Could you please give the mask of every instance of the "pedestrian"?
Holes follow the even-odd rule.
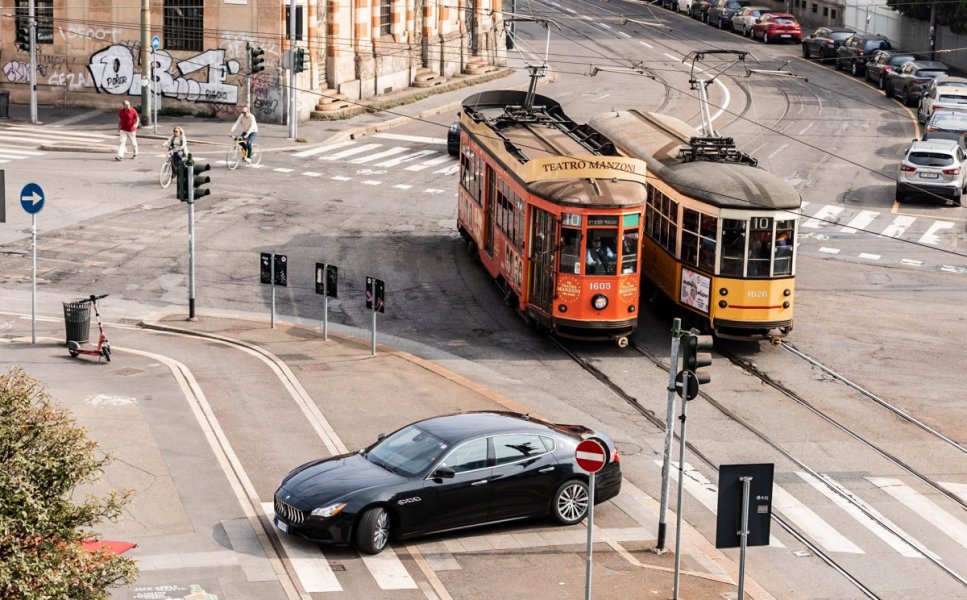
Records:
[[[127,141],[130,140],[133,150],[133,154],[132,158],[137,158],[138,154],[138,144],[136,134],[137,129],[140,125],[140,118],[137,111],[132,107],[129,101],[125,100],[118,114],[119,118],[119,130],[120,143],[117,155],[115,160],[119,161],[123,160],[126,150]]]
[[[178,126],[174,126],[172,134],[163,145],[171,154],[173,163],[176,165],[182,161],[188,154],[188,150],[187,139],[182,128]]]
[[[244,159],[245,163],[251,163],[253,156],[253,147],[254,141],[258,132],[258,128],[255,117],[250,112],[247,106],[243,106],[239,116],[232,128],[230,134],[233,135],[237,129],[241,132],[241,138],[245,141],[244,145],[246,153]]]

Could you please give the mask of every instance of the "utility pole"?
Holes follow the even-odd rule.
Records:
[[[149,0],[141,0],[141,62],[142,70],[141,105],[141,117],[149,122],[145,123],[151,125],[153,121],[152,106],[152,92],[154,88],[152,56],[149,31],[150,27],[150,19]]]
[[[297,8],[295,0],[290,0],[289,28],[290,78],[290,91],[289,130],[289,138],[295,140],[297,136],[298,104],[297,87],[297,74],[295,68],[295,49],[297,37],[296,28],[296,12]]]
[[[929,40],[930,60],[936,60],[936,3],[931,1],[929,24]]]
[[[38,124],[37,97],[37,84],[36,80],[37,66],[36,46],[37,44],[37,24],[35,0],[29,0],[28,6],[28,10],[30,57],[30,76],[29,80],[30,90],[30,115],[32,124]]]

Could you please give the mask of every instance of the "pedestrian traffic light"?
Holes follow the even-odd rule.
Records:
[[[710,353],[713,347],[713,338],[709,335],[698,335],[696,329],[691,332],[681,334],[681,343],[683,362],[683,370],[690,371],[700,385],[710,383],[711,375],[705,367],[712,365],[712,357]]]
[[[210,164],[204,163],[194,163],[194,174],[192,183],[193,189],[193,200],[197,201],[200,198],[208,195],[212,192],[203,186],[206,184],[210,183],[210,177],[198,174],[210,170],[211,168]]]
[[[306,59],[306,52],[304,48],[299,48],[294,51],[293,58],[293,69],[295,73],[300,73],[306,70],[305,57]]]
[[[264,62],[265,62],[264,56],[265,52],[261,47],[249,47],[250,71],[252,74],[265,70]]]
[[[17,48],[24,52],[30,52],[31,47],[30,44],[30,26],[27,19],[18,19],[16,26],[16,44]]]
[[[188,186],[187,167],[186,162],[183,160],[177,163],[176,173],[177,179],[177,199],[182,202],[187,202],[188,198]]]

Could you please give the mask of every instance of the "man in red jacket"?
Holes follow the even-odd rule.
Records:
[[[133,158],[138,157],[138,144],[136,136],[136,131],[140,124],[140,119],[137,111],[131,107],[130,101],[125,100],[118,114],[119,118],[119,127],[120,145],[115,160],[119,161],[123,160],[126,150],[127,141],[130,140],[133,150]]]

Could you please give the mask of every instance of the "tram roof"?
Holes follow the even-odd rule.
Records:
[[[650,175],[666,183],[680,193],[722,208],[797,210],[801,205],[801,196],[793,186],[765,170],[745,163],[703,160],[687,160],[680,156],[679,149],[689,146],[689,138],[702,136],[700,132],[677,118],[658,113],[647,113],[631,110],[604,113],[594,117],[589,123],[593,128],[612,139],[622,154],[639,158],[645,161]]]

